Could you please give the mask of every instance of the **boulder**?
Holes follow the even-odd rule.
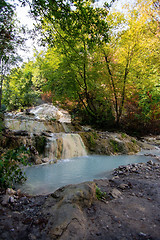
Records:
[[[96,200],[96,187],[95,183],[91,182],[86,182],[80,184],[74,185],[70,185],[59,189],[48,197],[43,207],[43,213],[47,216],[49,216],[49,220],[47,225],[45,231],[49,231],[49,236],[50,234],[51,239],[59,239],[63,240],[68,239],[85,239],[86,233],[86,220],[83,211],[82,212],[83,207],[90,207],[93,201]],[[77,234],[78,231],[78,236]]]
[[[66,111],[57,107],[56,107],[51,104],[43,104],[38,106],[37,106],[31,109],[29,112],[34,115],[36,119],[49,120],[53,120],[51,121],[59,120],[57,121],[61,122],[71,123],[71,118],[70,114]]]
[[[46,157],[42,159],[43,164],[44,163],[48,163],[49,161],[49,159],[50,158]]]
[[[6,194],[11,195],[15,195],[16,193],[16,191],[11,188],[9,188],[6,190]]]
[[[75,185],[70,185],[66,187],[61,188],[52,194],[50,195],[54,198],[63,200],[62,203],[78,204],[81,207],[89,207],[96,198],[96,188],[95,183],[91,182],[87,182],[83,183]]]
[[[43,163],[41,159],[42,158],[37,157],[35,161],[35,163],[36,165],[41,164]]]

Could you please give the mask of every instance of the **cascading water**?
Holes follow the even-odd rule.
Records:
[[[69,133],[71,134],[51,134],[50,137],[47,138],[47,143],[45,149],[45,157],[47,157],[50,159],[65,159],[70,158],[87,155],[87,153],[83,142],[79,134],[74,134]]]
[[[45,138],[43,149],[43,153],[41,151],[41,158],[45,158],[46,161],[57,159],[63,159],[70,158],[87,155],[83,142],[79,134],[71,133],[73,131],[73,127],[71,123],[71,118],[69,114],[65,111],[57,108],[50,104],[43,104],[32,109],[27,113],[10,114],[6,115],[5,122],[5,126],[14,131],[26,131],[31,139],[30,142],[34,145],[39,145],[39,143],[34,143],[36,138],[40,141]]]

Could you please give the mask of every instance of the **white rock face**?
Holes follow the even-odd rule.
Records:
[[[70,114],[66,111],[62,109],[60,109],[56,107],[51,104],[42,104],[42,105],[35,107],[30,110],[30,113],[34,114],[36,119],[47,120],[54,119],[60,121],[58,122],[67,123],[71,123],[71,118]]]
[[[32,133],[34,134],[43,132],[48,131],[54,133],[58,133],[63,132],[68,133],[72,131],[71,117],[69,113],[66,111],[62,109],[60,109],[56,107],[51,104],[43,104],[38,106],[37,106],[23,112],[14,113],[6,113],[5,116],[5,126],[11,130],[16,131],[22,130],[23,131],[27,131],[28,133]]]
[[[50,137],[47,137],[47,143],[45,147],[44,154],[48,159],[48,160],[59,159],[65,159],[82,156],[86,156],[87,154],[87,152],[84,144],[79,134],[75,134],[69,133],[70,134],[58,133],[59,134],[50,133]]]
[[[43,148],[43,153],[41,153],[41,157],[43,158],[43,162],[47,162],[51,160],[64,159],[70,158],[87,155],[85,147],[80,135],[75,133],[71,133],[73,128],[71,122],[71,117],[67,111],[60,109],[56,107],[51,104],[43,104],[30,109],[26,112],[21,112],[16,114],[12,113],[13,114],[7,114],[5,118],[5,126],[16,132],[26,131],[27,135],[23,135],[23,141],[26,146],[30,139],[29,145],[34,146],[37,141],[35,136],[41,137],[41,136],[45,137],[45,142]],[[42,163],[41,159],[37,158],[36,160],[36,164]]]

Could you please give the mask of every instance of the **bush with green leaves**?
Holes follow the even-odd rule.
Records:
[[[22,169],[21,166],[25,166],[28,164],[28,160],[27,160],[29,152],[24,146],[21,146],[20,148],[9,150],[4,153],[0,156],[0,187],[5,188],[9,187],[13,187],[15,183],[20,183],[26,180],[25,174],[24,174]]]
[[[98,186],[96,186],[96,196],[98,200],[100,200],[106,197],[106,192],[102,192]]]

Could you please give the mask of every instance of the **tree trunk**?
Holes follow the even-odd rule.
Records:
[[[108,72],[110,76],[112,89],[113,89],[114,98],[115,104],[114,109],[115,107],[116,117],[116,123],[119,124],[119,114],[118,105],[118,101],[116,89],[113,77],[109,64],[108,58],[105,54],[105,59],[107,66]]]
[[[2,93],[3,79],[4,79],[3,74],[3,70],[2,61],[2,57],[0,57],[0,71],[1,69],[0,74],[0,108],[1,110],[2,102]]]

